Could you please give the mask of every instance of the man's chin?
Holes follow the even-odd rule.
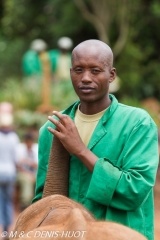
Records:
[[[88,103],[93,103],[97,101],[96,99],[89,97],[87,98],[80,98],[80,101],[87,104]]]

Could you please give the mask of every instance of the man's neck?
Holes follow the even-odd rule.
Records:
[[[100,101],[92,102],[86,102],[88,103],[81,101],[80,106],[79,108],[82,113],[88,115],[92,115],[100,112],[104,110],[110,106],[111,102],[110,98],[108,96],[108,99],[104,102],[105,101],[101,102]]]

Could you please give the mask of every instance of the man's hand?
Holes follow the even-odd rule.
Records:
[[[74,123],[71,118],[67,115],[62,114],[56,111],[53,111],[53,114],[60,119],[58,121],[50,116],[48,118],[56,127],[56,129],[54,129],[50,127],[48,127],[48,130],[58,138],[61,142],[65,148],[69,153],[74,155],[78,157],[86,166],[92,173],[96,161],[98,160],[98,157],[95,155],[90,151],[87,148],[82,141],[80,137],[77,129]]]
[[[77,156],[86,148],[80,137],[77,129],[74,123],[70,117],[66,115],[60,113],[56,111],[54,111],[53,113],[57,118],[58,116],[59,120],[57,120],[49,116],[48,118],[56,127],[56,129],[54,129],[50,127],[48,127],[48,130],[56,136],[61,142],[67,151],[72,154],[76,156]]]

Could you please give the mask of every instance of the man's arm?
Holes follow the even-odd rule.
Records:
[[[48,130],[58,138],[69,153],[74,155],[79,158],[86,167],[92,172],[95,164],[98,159],[98,157],[93,153],[89,150],[87,148],[82,141],[80,137],[77,129],[74,123],[69,116],[62,114],[56,111],[53,111],[54,115],[60,119],[58,120],[49,116],[48,118],[56,127],[56,129],[51,128],[53,127],[48,127]]]
[[[123,150],[123,154],[122,165],[119,167],[112,164],[109,159],[103,158],[99,159],[98,157],[85,147],[80,138],[77,130],[73,122],[68,116],[55,112],[54,113],[60,120],[56,120],[50,117],[49,119],[56,127],[56,129],[49,128],[49,131],[57,136],[67,150],[79,158],[91,172],[93,171],[92,177],[88,191],[87,198],[102,204],[124,210],[133,211],[137,209],[143,202],[150,192],[155,183],[155,179],[158,163],[158,152],[157,129],[155,125],[149,116],[147,117],[147,121],[143,122],[143,121],[133,128],[132,132]]]
[[[102,158],[98,160],[95,165],[87,195],[87,198],[98,202],[102,204],[126,211],[135,211],[145,200],[154,186],[155,182],[156,173],[158,165],[158,151],[157,132],[157,128],[150,118],[147,124],[142,123],[134,127],[130,136],[124,147],[123,152],[123,157],[121,161],[122,162],[120,168],[112,164],[109,159]]]

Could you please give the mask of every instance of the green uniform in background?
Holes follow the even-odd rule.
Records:
[[[87,209],[91,211],[97,219],[108,220],[118,222],[130,227],[138,231],[144,235],[150,240],[154,240],[154,211],[153,188],[155,181],[156,173],[158,165],[158,148],[157,127],[149,115],[144,110],[120,104],[113,95],[110,94],[111,104],[97,124],[89,143],[88,148],[100,158],[96,163],[92,173],[87,169],[79,159],[71,155],[70,161],[69,197],[74,200],[84,205]],[[34,202],[41,198],[46,177],[47,170],[50,151],[53,135],[47,130],[47,126],[54,126],[49,121],[40,129],[39,146],[39,160],[35,195]],[[77,102],[62,112],[68,115],[74,120],[75,112],[80,101]]]
[[[51,65],[51,69],[52,73],[57,77],[55,78],[59,78],[59,81],[66,80],[70,80],[70,74],[69,70],[71,66],[71,55],[70,53],[62,54],[60,50],[54,49],[56,50],[51,50],[47,51],[48,55],[48,59],[50,60]],[[42,73],[42,64],[38,53],[32,50],[28,50],[24,55],[22,59],[22,68],[23,72],[26,76],[37,75],[41,75]]]
[[[22,59],[22,67],[23,71],[26,76],[35,75],[40,75],[42,74],[42,70],[41,63],[38,53],[36,53],[36,52],[32,50],[28,50],[24,55]]]

